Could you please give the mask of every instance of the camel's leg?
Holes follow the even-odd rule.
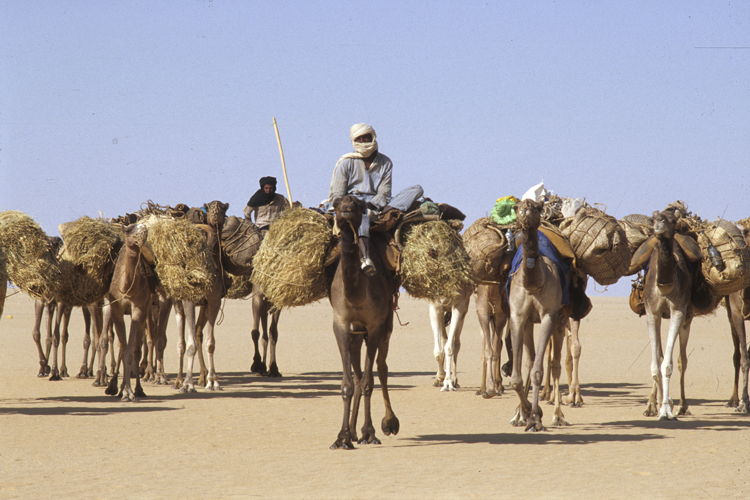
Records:
[[[173,388],[179,390],[183,388],[184,380],[184,358],[186,351],[185,329],[186,325],[185,308],[182,301],[178,300],[174,301],[175,320],[179,336],[178,346],[178,359],[179,357],[177,377]],[[193,386],[193,392],[196,390]]]
[[[218,294],[213,300],[209,298],[208,305],[206,306],[207,322],[205,330],[205,339],[204,343],[207,355],[208,363],[208,373],[206,383],[206,389],[211,390],[221,390],[217,375],[215,368],[214,356],[215,348],[215,324],[221,305],[221,298]]]
[[[343,418],[342,427],[335,442],[331,445],[331,449],[353,449],[349,426],[351,403],[354,392],[352,376],[352,367],[349,335],[349,326],[344,320],[334,317],[333,328],[341,356],[343,369],[341,390],[343,405]]]
[[[382,332],[368,332],[366,343],[366,354],[362,376],[360,383],[362,387],[361,391],[364,398],[364,421],[361,430],[361,436],[357,443],[361,444],[380,444],[379,440],[375,435],[375,430],[372,422],[371,407],[371,398],[374,386],[374,380],[373,369],[378,347]]]
[[[490,285],[478,285],[476,292],[476,299],[475,301],[478,320],[480,327],[480,335],[482,339],[482,378],[480,387],[476,394],[488,399],[502,393],[502,385],[496,385],[497,380],[496,369],[499,373],[498,364],[498,360],[497,340],[502,329],[498,330],[496,324],[496,315],[499,311],[493,311],[492,303],[490,301]]]
[[[573,407],[579,407],[583,405],[580,386],[579,375],[579,362],[581,354],[581,345],[579,337],[580,320],[569,319],[570,330],[567,345],[568,345],[566,361],[566,368],[568,372],[569,392],[567,397],[564,402]]]
[[[52,349],[48,360],[52,360],[50,371],[50,376],[49,380],[54,381],[58,381],[62,379],[58,365],[58,351],[60,343],[61,333],[61,325],[65,307],[61,301],[56,308],[54,326],[54,331],[52,339]]]
[[[0,283],[0,319],[2,316],[3,310],[7,292],[7,283],[8,283],[7,279],[2,281],[2,283]]]
[[[139,346],[137,345],[144,346],[143,337],[145,336],[146,326],[148,322],[152,317],[150,309],[151,305],[148,302],[145,306],[145,311],[142,311],[140,315],[140,322],[136,331],[136,337],[134,345]],[[141,385],[140,378],[140,372],[139,368],[135,363],[138,358],[134,358],[134,362],[132,369],[133,374],[136,378],[136,385],[134,392],[136,398],[147,397]]]
[[[739,338],[739,333],[741,329],[744,335],[744,320],[741,316],[741,302],[736,302],[735,295],[741,295],[741,291],[740,294],[733,294],[724,298],[728,317],[730,325],[730,329],[734,350],[733,356],[734,374],[734,382],[732,394],[726,406],[732,408],[737,408],[740,404],[738,388],[739,388],[739,380],[741,360],[741,350]],[[735,306],[739,306],[739,314],[735,311]]]
[[[651,374],[654,381],[653,389],[648,401],[644,416],[656,416],[659,411],[659,406],[658,402],[661,398],[662,383],[660,365],[662,361],[663,357],[660,332],[661,324],[661,316],[658,314],[652,315],[647,313],[646,318],[650,337],[652,352]]]
[[[185,372],[185,378],[180,389],[181,393],[196,392],[195,384],[193,380],[193,367],[196,350],[201,348],[196,339],[196,332],[195,303],[191,301],[182,300],[182,304],[186,335],[186,348],[184,351],[187,356],[187,364]]]
[[[122,387],[119,393],[112,390],[117,384],[117,378],[119,374],[120,361],[122,361],[123,369],[122,375],[124,384],[126,379],[129,380],[130,374],[127,356],[128,352],[127,333],[124,317],[124,308],[115,302],[111,304],[111,316],[114,330],[121,347],[126,349],[121,349],[117,356],[118,360],[117,366],[106,392],[107,394],[123,396]]]
[[[449,328],[448,337],[444,347],[445,355],[445,380],[443,386],[442,391],[454,391],[460,387],[458,383],[456,369],[458,354],[460,350],[460,336],[468,309],[470,297],[470,293],[466,290],[453,302],[452,307],[451,322]]]
[[[494,324],[491,341],[491,351],[490,374],[493,380],[493,384],[497,395],[502,395],[504,391],[501,366],[500,362],[503,345],[503,336],[506,329],[507,318],[501,311],[494,314]],[[507,341],[510,344],[509,338]]]
[[[749,288],[732,295],[729,299],[733,300],[733,318],[737,318],[732,322],[735,326],[739,349],[735,348],[735,350],[739,350],[740,358],[740,366],[742,374],[742,388],[736,411],[744,413],[750,413],[750,398],[748,392],[748,388],[750,368],[750,351],[747,346],[746,335],[746,330],[742,313],[746,294]]]
[[[49,362],[51,351],[52,346],[54,342],[54,319],[56,315],[57,311],[57,302],[53,300],[48,302],[47,307],[48,314],[47,321],[47,335],[46,340],[45,359]],[[51,373],[51,367],[49,371]]]
[[[120,393],[122,401],[135,401],[137,397],[136,391],[132,389],[130,380],[135,370],[137,380],[138,380],[137,357],[136,358],[137,347],[141,341],[139,332],[143,329],[143,324],[145,321],[144,312],[134,306],[131,315],[130,331],[126,339],[121,335],[117,325],[117,320],[115,324],[117,330],[118,337],[122,343],[126,346],[123,358],[122,380]],[[122,326],[124,330],[124,321]]]
[[[270,345],[268,363],[268,377],[281,377],[282,375],[279,370],[276,360],[276,350],[278,339],[278,326],[281,310],[276,310],[275,312],[269,313],[270,317],[270,322],[267,336],[264,332],[264,339],[270,338]]]
[[[39,300],[35,300],[34,307],[35,321],[32,333],[32,337],[38,349],[40,368],[38,375],[40,377],[47,376],[50,372],[50,368],[48,364],[48,358],[41,344],[41,338],[40,327],[45,310],[48,310],[48,332],[51,332],[51,321],[52,313],[49,307],[52,307],[52,303],[46,303]]]
[[[522,425],[527,421],[531,411],[531,405],[528,400],[527,391],[523,383],[523,378],[521,372],[521,364],[524,347],[527,343],[524,338],[527,334],[526,322],[524,317],[517,311],[511,311],[510,320],[510,325],[512,349],[513,356],[512,359],[511,387],[515,390],[519,398],[520,402],[515,415],[511,420],[511,424],[515,426]]]
[[[146,314],[144,332],[144,341],[139,344],[143,349],[139,367],[139,375],[146,381],[155,381],[154,358],[154,340],[156,336],[156,321],[153,315],[155,309],[149,308],[149,312]]]
[[[429,316],[434,338],[434,345],[433,354],[437,362],[437,369],[435,381],[433,385],[436,387],[441,387],[445,379],[445,351],[444,353],[446,335],[445,330],[444,316],[445,312],[441,304],[429,302]]]
[[[549,401],[549,404],[556,404],[551,398],[552,391],[551,376],[549,367],[551,363],[552,359],[552,342],[550,342],[547,347],[544,356],[548,369],[545,371],[544,382],[539,398],[540,400],[545,401]],[[555,336],[553,334],[552,338]]]
[[[92,318],[93,337],[91,351],[90,361],[87,365],[87,377],[94,377],[94,369],[96,356],[99,351],[98,346],[103,333],[103,303],[101,302],[91,304],[86,307],[88,310]]]
[[[688,317],[681,326],[679,333],[680,350],[678,360],[678,369],[680,373],[680,401],[678,405],[675,405],[679,408],[677,414],[679,416],[686,415],[690,415],[685,393],[685,375],[688,363],[687,350],[687,345],[689,337],[692,318]]]
[[[377,370],[380,384],[384,399],[385,415],[381,422],[381,429],[386,436],[393,435],[397,435],[400,429],[400,423],[393,410],[389,395],[388,384],[388,372],[387,357],[389,350],[389,343],[392,332],[393,324],[393,315],[391,311],[389,315],[387,334],[382,337],[378,350],[377,365]]]
[[[537,346],[536,355],[530,376],[532,383],[532,390],[531,413],[526,427],[526,431],[544,431],[546,430],[542,423],[543,412],[539,404],[539,396],[544,374],[544,355],[551,338],[557,327],[559,310],[544,312],[541,316],[539,343]]]
[[[261,317],[264,316],[264,304],[265,298],[261,293],[257,293],[253,296],[252,303],[253,325],[251,335],[254,346],[254,351],[253,362],[251,366],[251,372],[259,374],[264,376],[268,374],[267,366],[261,356],[259,347],[260,335],[260,330],[259,326],[261,321]]]
[[[88,378],[89,374],[88,363],[89,348],[91,347],[91,312],[87,306],[82,306],[82,313],[84,321],[83,362],[78,375],[77,378]],[[94,349],[92,349],[93,354]]]
[[[72,311],[72,306],[65,304],[61,305],[63,309],[61,336],[61,352],[60,375],[62,377],[69,377],[66,361],[67,344],[69,339],[69,324]]]
[[[353,385],[354,391],[352,396],[351,413],[349,424],[349,430],[352,441],[358,441],[356,426],[358,418],[359,409],[363,392],[362,391],[362,379],[361,356],[362,347],[364,339],[364,335],[354,335],[350,334],[350,348],[353,378]]]
[[[105,322],[105,332],[108,337],[111,346],[110,353],[110,372],[115,373],[120,362],[120,359],[115,356],[114,344],[115,336],[114,328],[111,318],[109,323]],[[120,345],[118,339],[118,354],[122,349],[122,345]]]
[[[199,347],[204,345],[204,331],[208,319],[207,306],[199,306],[199,313],[196,322],[196,340],[198,348],[197,352],[200,368],[200,373],[198,381],[198,385],[207,385],[208,369],[205,360],[203,350]]]
[[[109,337],[106,331],[100,331],[99,341],[96,348],[99,352],[99,366],[93,386],[107,386],[108,382],[107,380],[106,357],[109,345]],[[103,311],[102,325],[108,325],[111,321],[111,305],[107,302],[103,307],[102,313]]]
[[[673,414],[672,401],[669,395],[669,386],[673,369],[673,354],[674,346],[683,324],[686,320],[684,311],[674,310],[671,313],[671,317],[667,341],[664,352],[664,357],[661,364],[662,390],[661,406],[659,412],[659,420],[675,420],[676,416]]]
[[[167,343],[167,339],[166,332],[170,313],[172,306],[172,300],[160,295],[159,300],[157,327],[157,335],[155,341],[156,375],[156,384],[163,385],[168,384],[168,378],[165,371],[164,362],[164,353]]]
[[[552,421],[552,425],[561,426],[565,426],[569,424],[565,419],[561,406],[560,382],[561,370],[561,354],[568,321],[567,317],[561,315],[557,323],[557,327],[552,338],[552,357],[548,366],[551,374],[553,385],[553,396],[555,404],[554,416]]]

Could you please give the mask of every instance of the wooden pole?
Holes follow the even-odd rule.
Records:
[[[278,145],[281,159],[282,166],[288,197],[290,204],[293,203],[292,196],[290,190],[283,152],[277,123],[275,117],[273,117],[273,123],[275,130]]]

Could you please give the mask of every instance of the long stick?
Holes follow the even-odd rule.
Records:
[[[290,190],[285,163],[280,137],[277,124],[275,117],[273,119],[273,123],[279,148],[282,165],[283,172],[287,191],[289,200],[291,204],[293,202]]]

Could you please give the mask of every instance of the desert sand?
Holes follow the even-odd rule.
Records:
[[[547,432],[529,433],[508,424],[517,405],[517,395],[507,387],[503,396],[487,400],[475,395],[481,377],[479,329],[473,303],[464,328],[458,362],[459,391],[443,392],[433,386],[436,368],[426,302],[402,296],[392,340],[389,358],[391,398],[402,428],[397,436],[384,436],[379,427],[384,410],[377,380],[373,400],[373,415],[382,445],[358,445],[351,451],[328,449],[337,437],[342,417],[340,358],[332,332],[330,307],[326,301],[282,312],[278,354],[281,379],[270,379],[251,374],[250,301],[226,301],[217,330],[216,363],[223,391],[179,394],[169,386],[143,384],[148,397],[129,404],[107,395],[88,380],[76,379],[82,360],[83,319],[79,309],[73,311],[67,362],[72,377],[56,382],[37,377],[38,361],[32,338],[33,302],[21,293],[9,297],[0,324],[0,498],[206,499],[231,498],[549,498],[747,498],[750,494],[750,418],[725,407],[733,386],[732,345],[725,310],[694,320],[690,341],[686,387],[691,415],[667,423],[642,415],[650,389],[650,350],[645,321],[630,311],[625,297],[602,297],[591,291],[594,310],[581,324],[582,353],[580,373],[584,407],[564,409],[568,427],[551,427],[551,407],[544,405]],[[173,380],[177,365],[176,329],[171,318],[165,367]],[[672,378],[672,398],[679,398],[679,377]]]

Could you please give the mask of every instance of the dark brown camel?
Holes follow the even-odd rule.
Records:
[[[659,420],[674,420],[673,404],[669,396],[669,385],[673,369],[672,353],[678,336],[680,345],[680,359],[679,368],[681,372],[681,402],[677,415],[688,415],[688,405],[685,398],[685,373],[687,366],[687,345],[694,312],[690,299],[693,277],[689,270],[682,248],[674,241],[676,216],[669,212],[654,212],[654,235],[656,239],[645,278],[644,293],[644,302],[648,327],[652,349],[651,373],[654,380],[654,387],[643,415],[654,416],[658,414]],[[666,348],[663,353],[660,331],[662,319],[670,319]]]
[[[121,357],[123,379],[118,396],[121,396],[123,401],[134,401],[138,397],[145,397],[140,382],[140,377],[137,364],[136,349],[140,345],[147,318],[150,312],[151,298],[156,283],[146,269],[146,262],[154,260],[146,243],[148,231],[146,227],[133,224],[122,229],[124,244],[119,253],[110,287],[105,297],[108,303],[104,311],[104,319],[105,325],[111,318],[119,341],[124,350]],[[105,356],[106,351],[100,353],[100,363],[97,382],[106,377]],[[117,384],[117,372],[115,372],[106,393],[112,393]],[[129,334],[126,329],[124,317],[128,312],[131,317]],[[132,390],[130,380],[131,376],[136,376],[136,389]],[[101,345],[106,349],[106,343],[103,334]]]
[[[514,426],[527,423],[526,430],[536,431],[545,430],[541,420],[543,415],[539,402],[540,389],[543,379],[544,352],[552,336],[556,336],[550,370],[554,382],[555,400],[555,415],[552,425],[566,425],[560,405],[559,382],[561,368],[560,359],[564,326],[568,319],[563,310],[562,300],[563,294],[559,273],[555,264],[539,252],[538,230],[541,220],[542,203],[526,199],[516,205],[518,223],[522,233],[523,257],[520,267],[512,278],[509,294],[511,338],[513,353],[513,367],[510,384],[519,396],[520,405],[515,416],[511,421]],[[533,389],[532,402],[529,402],[521,374],[522,345],[527,344],[533,332],[532,325],[537,319],[540,324],[540,334],[530,378]]]
[[[747,348],[746,337],[745,320],[750,318],[750,287],[725,297],[725,303],[730,324],[734,349],[733,359],[734,369],[734,376],[733,393],[726,407],[735,408],[735,412],[750,413],[750,401],[748,395],[748,374],[750,370],[750,353]],[[742,374],[742,384],[741,397],[738,388],[740,380],[740,370]]]
[[[341,233],[341,258],[330,289],[329,298],[333,311],[333,329],[342,359],[343,373],[342,381],[343,417],[342,427],[331,449],[353,449],[352,441],[357,441],[356,425],[360,399],[364,394],[364,422],[359,444],[379,443],[372,421],[370,405],[374,382],[373,366],[377,358],[377,371],[384,398],[385,415],[380,426],[386,435],[397,434],[399,430],[399,422],[392,409],[388,393],[388,369],[386,361],[393,324],[393,300],[398,287],[395,279],[388,278],[381,271],[367,277],[361,270],[357,234],[365,206],[364,202],[350,195],[334,201],[337,225]],[[361,350],[363,342],[367,348],[363,372],[361,368]],[[375,252],[370,248],[371,256]]]
[[[198,302],[183,300],[180,305],[175,301],[175,312],[179,331],[183,332],[187,329],[187,339],[182,337],[178,346],[180,354],[180,365],[177,380],[174,387],[183,392],[196,392],[192,374],[195,353],[197,349],[201,349],[197,339],[197,329],[204,333],[203,347],[205,347],[208,361],[207,365],[206,390],[221,390],[216,373],[213,355],[215,348],[214,326],[221,307],[221,300],[226,291],[224,284],[221,263],[220,238],[221,231],[229,204],[218,201],[213,201],[205,205],[207,225],[199,225],[206,231],[208,247],[215,265],[214,281],[210,289],[204,297]],[[189,355],[184,380],[182,379],[183,359],[184,354]],[[206,313],[200,313],[196,319],[195,306],[200,306]],[[203,354],[201,350],[201,360]]]

